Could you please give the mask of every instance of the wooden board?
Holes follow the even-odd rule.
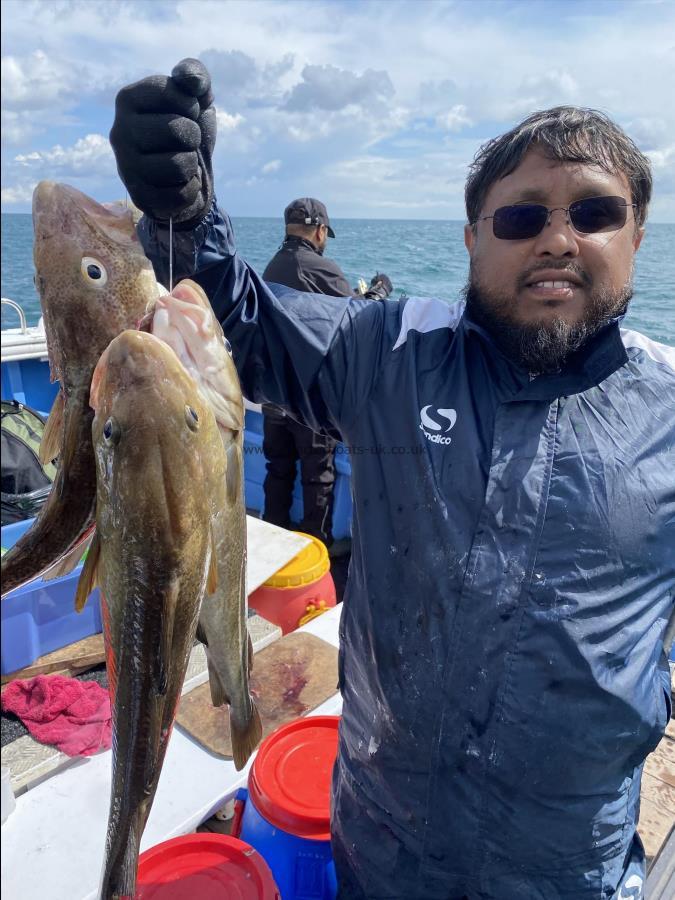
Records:
[[[251,689],[261,715],[264,737],[282,724],[305,714],[320,705],[337,691],[337,648],[308,633],[294,632],[278,640],[255,655],[251,680]],[[208,683],[201,685],[182,697],[175,722],[212,754],[232,759],[228,707],[212,707]]]
[[[105,654],[103,640],[103,635],[99,633],[88,637],[42,656],[29,666],[11,673],[1,676],[3,686],[15,679],[27,679],[40,674],[77,674],[105,661]]]
[[[638,831],[643,842],[646,854],[649,862],[657,855],[671,830],[675,821],[675,789],[669,785],[645,773],[642,779],[641,802]]]
[[[666,736],[661,741],[654,751],[648,756],[645,765],[644,771],[652,776],[661,780],[675,788],[675,741]]]
[[[671,718],[665,735],[654,751],[647,757],[642,778],[640,814],[638,826],[638,831],[644,844],[649,870],[656,859],[663,845],[675,824],[675,740],[671,737],[673,722]]]

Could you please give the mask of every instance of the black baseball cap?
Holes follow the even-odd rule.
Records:
[[[286,208],[284,214],[285,224],[318,225],[322,224],[326,226],[329,238],[334,238],[335,234],[331,226],[325,205],[319,200],[312,198],[302,198],[292,201]]]

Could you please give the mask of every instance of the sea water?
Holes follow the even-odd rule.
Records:
[[[459,298],[467,277],[468,265],[463,240],[463,222],[451,221],[342,219],[333,222],[337,238],[329,240],[326,252],[339,264],[351,285],[356,286],[360,277],[368,281],[378,271],[386,273],[394,284],[394,298],[402,295],[436,297],[452,302]],[[623,325],[642,332],[652,339],[675,346],[675,224],[648,224],[646,234],[636,258],[633,299]],[[30,214],[2,214],[2,251],[1,284],[2,296],[13,300],[23,307],[29,324],[37,324],[41,309],[33,284],[32,223]],[[261,273],[283,239],[283,224],[281,218],[233,218],[238,249],[243,257]],[[16,313],[2,307],[2,328],[18,325]]]

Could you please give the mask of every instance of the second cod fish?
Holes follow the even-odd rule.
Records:
[[[145,257],[136,236],[132,214],[121,208],[106,208],[70,186],[42,180],[34,190],[33,207],[35,281],[43,313],[52,381],[60,381],[60,390],[50,414],[40,452],[43,462],[58,457],[57,474],[48,499],[35,522],[2,559],[2,595],[32,580],[59,562],[63,567],[61,575],[76,565],[83,551],[81,545],[93,526],[96,481],[91,432],[93,414],[89,406],[89,391],[93,369],[110,341],[124,329],[134,327],[159,291],[151,265]]]
[[[113,772],[105,856],[100,896],[106,900],[134,895],[140,842],[154,798],[173,723],[204,594],[217,588],[215,549],[220,522],[216,511],[223,507],[227,462],[214,416],[195,383],[171,349],[152,335],[136,331],[125,331],[114,339],[99,361],[92,380],[91,402],[95,412],[92,432],[97,471],[96,532],[78,586],[76,605],[80,609],[96,583],[101,589],[107,667],[113,711]]]
[[[187,280],[177,285],[172,294],[160,297],[154,308],[151,323],[152,333],[170,345],[209,401],[220,430],[226,461],[224,505],[219,512],[219,526],[214,531],[218,588],[202,604],[197,635],[206,647],[211,697],[215,707],[229,704],[230,726],[234,764],[239,771],[262,736],[262,726],[249,690],[249,675],[252,663],[252,648],[247,628],[246,553],[246,520],[243,463],[244,403],[236,368],[222,330],[201,287],[194,282]]]

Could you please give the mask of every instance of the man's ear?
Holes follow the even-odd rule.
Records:
[[[634,252],[637,252],[639,248],[645,233],[645,227],[643,226],[635,230],[633,241]]]
[[[472,255],[473,250],[476,238],[476,230],[475,225],[468,224],[464,226],[464,240],[465,246],[470,256]]]

